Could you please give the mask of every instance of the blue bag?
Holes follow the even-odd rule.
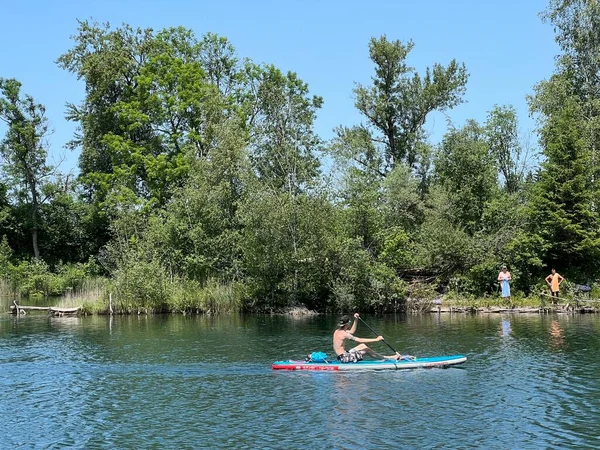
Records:
[[[329,362],[327,359],[327,354],[323,352],[312,352],[305,358],[307,363],[308,362]]]

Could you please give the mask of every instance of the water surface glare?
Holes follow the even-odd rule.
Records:
[[[401,352],[424,356],[465,354],[470,360],[455,368],[351,373],[271,371],[272,361],[299,358],[312,351],[331,351],[331,335],[338,317],[322,316],[297,319],[286,317],[254,316],[197,317],[165,316],[54,318],[37,313],[22,317],[0,316],[0,399],[0,448],[53,449],[187,449],[212,448],[263,449],[310,448],[314,449],[449,448],[475,449],[600,448],[599,432],[600,390],[600,315],[440,315],[364,317],[367,322]],[[359,322],[356,336],[372,338],[372,333]],[[372,346],[385,353],[387,347],[379,343]]]

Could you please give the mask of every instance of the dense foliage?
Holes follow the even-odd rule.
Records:
[[[367,45],[374,70],[371,84],[354,88],[355,105],[365,122],[337,126],[333,140],[326,142],[315,133],[314,121],[325,98],[313,94],[297,74],[239,57],[228,39],[210,33],[198,38],[190,29],[172,28],[159,31],[81,21],[71,48],[58,58],[58,64],[83,82],[86,95],[81,103],[68,105],[67,117],[79,125],[70,146],[80,151],[78,178],[68,177],[48,165],[47,126],[44,107],[22,92],[18,80],[0,78],[0,118],[4,124],[0,192],[0,269],[3,279],[21,293],[50,295],[83,288],[85,280],[100,279],[105,303],[110,292],[122,310],[272,310],[303,305],[316,310],[355,309],[385,311],[404,308],[408,297],[430,297],[449,292],[469,297],[496,293],[498,270],[506,263],[512,272],[514,289],[525,294],[534,292],[552,266],[573,282],[594,283],[600,266],[600,149],[600,56],[598,2],[552,0],[543,17],[554,25],[560,49],[555,73],[537,85],[528,101],[539,120],[539,156],[518,132],[518,117],[512,105],[492,105],[483,124],[471,119],[459,128],[450,123],[441,143],[430,142],[424,129],[429,113],[449,110],[462,102],[468,85],[467,68],[457,61],[433,65],[420,73],[408,64],[415,44],[374,37]]]

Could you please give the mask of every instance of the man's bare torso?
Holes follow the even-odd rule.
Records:
[[[344,345],[344,340],[349,339],[354,340],[354,336],[346,330],[336,330],[333,335],[333,348],[336,355],[340,355],[344,353],[345,350]]]

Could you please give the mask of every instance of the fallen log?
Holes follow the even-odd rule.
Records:
[[[73,314],[77,314],[81,308],[81,307],[64,308],[60,307],[53,307],[31,306],[25,306],[19,305],[13,301],[14,305],[10,305],[11,312],[14,314],[25,314],[26,311],[31,310],[36,310],[47,311],[51,314],[56,315]]]

